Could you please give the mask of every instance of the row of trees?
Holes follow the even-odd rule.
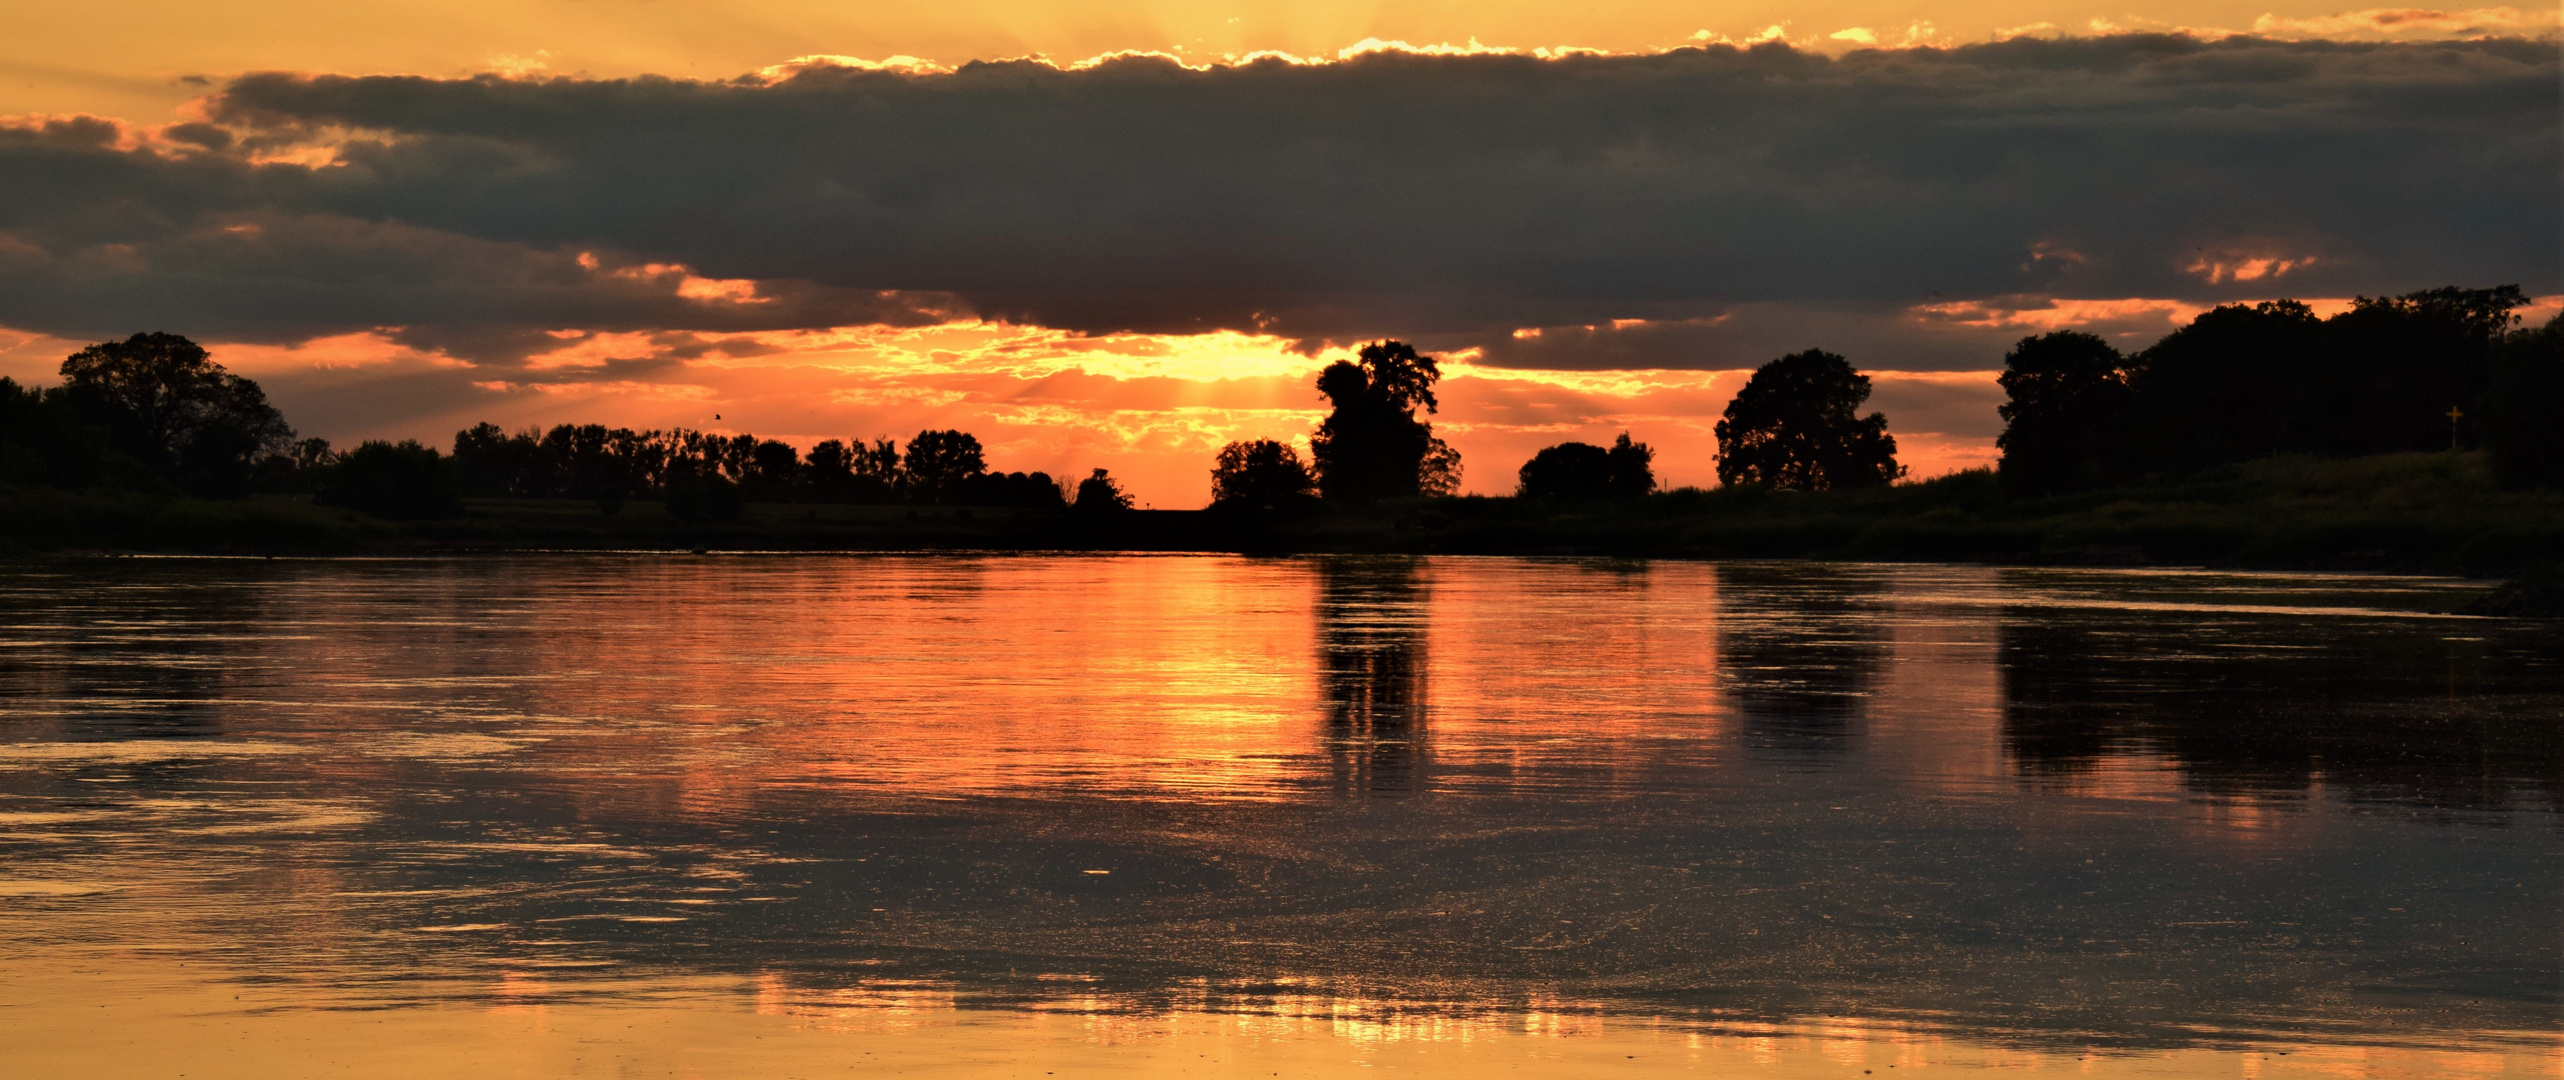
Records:
[[[998,472],[987,469],[983,444],[973,435],[957,430],[922,430],[902,448],[889,439],[820,442],[804,453],[779,440],[678,429],[660,431],[573,424],[509,434],[494,424],[484,423],[457,433],[451,460],[458,489],[466,495],[597,499],[608,504],[631,498],[663,498],[695,488],[733,489],[741,501],[1056,507],[1067,505],[1071,494],[1045,472]],[[1100,468],[1078,485],[1077,497],[1096,496],[1098,505],[1128,506],[1113,478]]]
[[[2482,447],[2504,480],[2564,485],[2564,426],[2552,418],[2564,391],[2564,329],[2556,322],[2525,332],[2513,312],[2529,302],[2515,285],[2487,289],[2441,288],[2392,297],[2359,298],[2348,311],[2324,319],[2292,299],[2214,308],[2139,353],[2124,355],[2103,338],[2072,330],[2021,339],[2005,358],[2001,479],[2007,489],[2030,495],[2080,491],[2193,475],[2214,466],[2279,454],[2335,456]]]
[[[1326,502],[1360,504],[1395,498],[1449,496],[1457,491],[1462,475],[1461,457],[1415,414],[1439,409],[1433,387],[1441,378],[1437,360],[1398,340],[1385,340],[1362,347],[1355,360],[1332,363],[1316,379],[1316,389],[1332,408],[1311,438],[1311,460],[1304,462],[1291,444],[1270,438],[1231,442],[1218,453],[1212,470],[1214,507],[1277,510]],[[1653,490],[1652,450],[1623,434],[1611,449],[1571,442],[1542,449],[1519,473],[1521,496],[1559,500],[1634,498]]]
[[[812,501],[1044,507],[1067,506],[1071,493],[1046,473],[991,472],[981,443],[967,432],[922,431],[902,449],[890,440],[821,442],[804,455],[787,443],[753,436],[570,425],[510,434],[487,422],[457,433],[450,456],[414,441],[369,441],[342,455],[321,438],[300,439],[254,381],[230,373],[183,335],[148,333],[84,348],[64,361],[62,385],[37,390],[0,377],[0,482],[77,489],[101,487],[206,497],[234,497],[257,491],[309,491],[323,501],[397,519],[459,514],[463,496],[569,497],[595,500],[610,514],[632,499],[663,498],[681,517],[731,519],[747,501]],[[1086,510],[1127,509],[1131,501],[1104,469],[1077,483],[1074,498]]]
[[[2009,491],[2038,495],[2189,476],[2218,465],[2274,454],[2346,455],[2482,446],[2505,480],[2564,485],[2564,426],[2551,418],[2564,393],[2564,318],[2527,332],[2513,313],[2528,301],[2515,285],[2363,299],[2329,319],[2292,300],[2215,308],[2133,356],[2092,334],[2068,330],[2022,339],[2005,358],[2001,481]],[[660,498],[685,517],[726,518],[748,500],[1063,507],[1072,494],[1046,473],[994,473],[977,438],[956,430],[925,430],[907,442],[825,440],[804,453],[778,439],[572,424],[511,434],[488,422],[457,433],[450,456],[416,443],[368,443],[342,456],[321,439],[299,439],[253,381],[229,373],[186,337],[152,332],[84,348],[63,362],[61,386],[35,390],[0,377],[0,482],[234,496],[257,490],[302,490],[390,517],[458,513],[460,496],[590,498],[611,513],[629,499]],[[1438,361],[1391,339],[1325,368],[1315,386],[1331,409],[1309,441],[1310,457],[1273,438],[1229,443],[1213,468],[1214,505],[1263,509],[1453,494],[1462,476],[1460,456],[1419,415],[1437,412]],[[1882,486],[1904,476],[1882,413],[1861,414],[1872,385],[1840,355],[1810,349],[1763,364],[1729,404],[1716,429],[1721,484],[1810,490]],[[1652,449],[1624,434],[1609,448],[1571,441],[1542,449],[1517,471],[1519,496],[1549,500],[1634,499],[1655,490]],[[1083,511],[1127,508],[1132,501],[1103,469],[1077,483],[1072,502]]]

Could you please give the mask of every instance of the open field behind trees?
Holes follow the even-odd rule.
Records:
[[[636,500],[610,516],[586,499],[467,499],[460,518],[391,523],[295,494],[212,500],[0,487],[0,541],[19,552],[60,551],[389,554],[508,550],[895,550],[928,549],[1350,552],[1967,561],[2036,564],[2196,565],[2517,575],[2564,554],[2564,492],[2496,484],[2481,452],[2438,452],[2341,459],[2273,458],[2220,468],[2181,483],[2043,498],[2007,494],[1986,471],[1891,487],[1803,492],[1746,487],[1662,492],[1631,501],[1567,503],[1489,497],[1419,498],[1351,508],[1312,504],[1287,512],[1207,510],[1078,514],[1072,510],[990,507],[750,503],[736,523],[684,522],[655,501]]]

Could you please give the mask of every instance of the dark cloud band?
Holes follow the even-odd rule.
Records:
[[[1929,300],[2050,295],[2183,298],[2399,291],[2457,281],[2560,290],[2558,53],[2550,41],[2351,44],[2129,36],[1821,56],[1779,46],[1560,59],[1379,53],[1325,66],[1269,62],[1199,71],[1140,57],[1070,72],[1031,62],[976,64],[946,75],[813,67],[779,81],[543,80],[248,76],[211,98],[207,124],[174,129],[158,147],[120,148],[115,129],[58,124],[0,134],[0,324],[91,335],[148,323],[275,337],[393,324],[485,352],[542,327],[723,330],[930,320],[961,311],[1085,330],[1264,329],[1315,340],[1395,334],[1455,345],[1486,341],[1511,363],[1735,367],[1755,357],[1684,354],[1719,335],[1674,333],[1571,349],[1507,345],[1511,327],[1712,319],[1736,309],[1884,313]],[[760,284],[759,304],[677,294],[673,276],[628,272],[653,261]],[[287,154],[332,145],[339,164],[311,169]]]

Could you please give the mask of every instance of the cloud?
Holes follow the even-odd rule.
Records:
[[[2254,20],[2253,34],[2281,38],[2389,39],[2425,37],[2464,37],[2556,31],[2564,15],[2553,9],[2526,12],[2510,7],[2447,10],[2409,7],[2368,9],[2304,18],[2289,18],[2267,13]]]
[[[273,342],[383,328],[405,344],[504,366],[545,350],[541,331],[744,333],[985,318],[1083,333],[1262,332],[1315,346],[1389,335],[1486,350],[1490,364],[1728,368],[1874,331],[1873,365],[1981,369],[1984,343],[1912,317],[1916,304],[2142,296],[2198,304],[2286,290],[2324,296],[2503,281],[2559,291],[2557,52],[2525,40],[2365,44],[2125,35],[1819,54],[1772,43],[1627,56],[1491,54],[1378,47],[1337,60],[1188,67],[1159,56],[1123,56],[1070,71],[1031,60],[937,67],[812,56],[737,80],[251,76],[227,84],[189,123],[155,130],[79,117],[22,121],[0,132],[0,324],[80,337],[157,325]],[[1523,341],[1513,331],[1634,320],[1667,330]]]

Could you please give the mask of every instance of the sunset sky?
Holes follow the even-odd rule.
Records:
[[[1447,358],[1439,432],[1464,453],[1465,490],[1500,493],[1538,446],[1625,431],[1657,446],[1668,483],[1712,480],[1710,426],[1751,367],[1789,351],[1824,346],[1872,373],[1904,458],[1922,476],[1991,461],[1999,357],[2022,334],[2082,326],[2139,348],[2208,304],[2289,295],[2336,307],[2356,295],[2515,282],[2542,299],[2532,319],[2564,309],[2556,9],[2375,10],[2183,0],[2107,8],[2069,0],[1500,3],[955,2],[899,5],[687,0],[409,1],[377,4],[108,2],[20,11],[0,44],[0,374],[42,384],[78,344],[147,329],[187,333],[263,385],[304,434],[449,440],[470,422],[677,425],[811,442],[958,426],[983,438],[998,469],[1114,470],[1155,506],[1199,505],[1213,451],[1234,437],[1304,438],[1321,414],[1310,376],[1363,341],[1395,335]]]

